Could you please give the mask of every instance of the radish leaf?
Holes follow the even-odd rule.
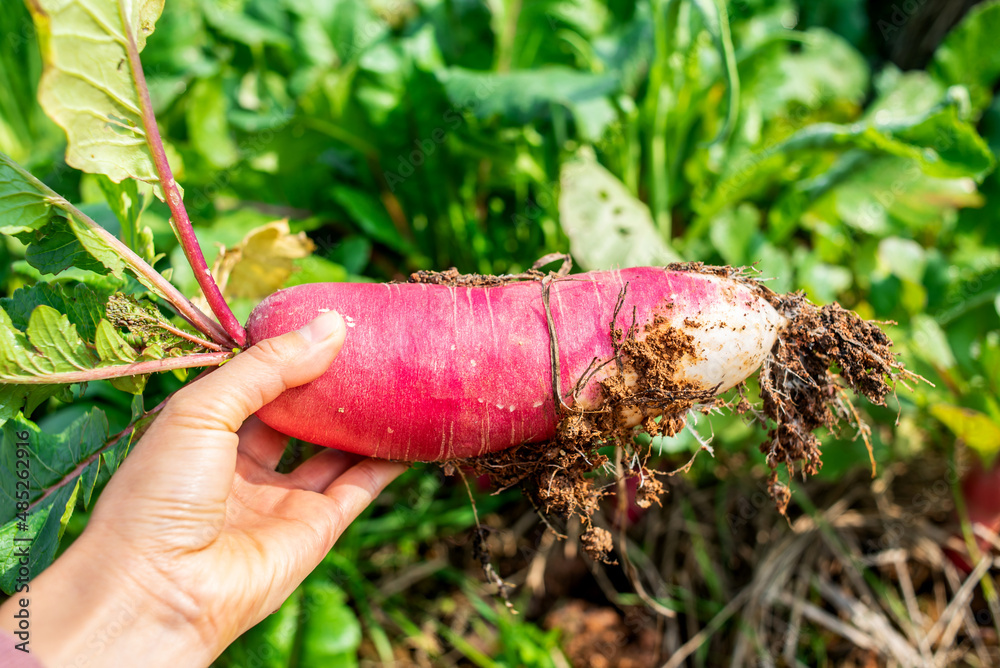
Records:
[[[163,0],[81,0],[71,3],[54,0],[35,0],[29,4],[39,36],[45,68],[39,87],[39,100],[46,113],[66,131],[68,141],[66,163],[85,172],[107,175],[114,183],[133,178],[159,186],[159,179],[147,141],[147,131],[142,118],[141,96],[145,94],[132,73],[137,59],[163,8]]]
[[[93,340],[99,323],[105,315],[105,303],[111,294],[122,287],[125,283],[109,277],[104,285],[79,283],[71,285],[42,282],[16,290],[10,298],[0,298],[0,307],[7,312],[15,328],[25,332],[32,311],[39,305],[47,305],[59,312],[66,314],[70,322],[75,325],[80,336],[86,340]]]
[[[559,205],[561,224],[570,242],[572,255],[582,267],[593,270],[664,264],[679,260],[679,256],[666,242],[657,230],[648,206],[638,199],[611,173],[590,155],[585,154],[578,160],[564,164],[561,175]]]
[[[53,561],[60,538],[79,497],[87,507],[92,500],[97,482],[117,470],[136,437],[153,418],[140,418],[134,427],[119,435],[110,436],[107,418],[101,410],[93,409],[76,420],[61,434],[48,434],[21,414],[3,425],[0,449],[0,574],[0,589],[9,594],[13,592],[20,564],[17,555],[18,549],[28,546],[30,576],[34,577]],[[17,461],[26,458],[16,456],[19,448],[27,449],[29,506],[26,518],[19,517],[17,508],[18,474]],[[30,538],[30,543],[22,542],[25,537]]]

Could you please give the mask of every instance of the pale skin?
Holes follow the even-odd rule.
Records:
[[[320,452],[286,475],[275,471],[288,439],[251,416],[286,389],[309,382],[326,370],[342,347],[346,330],[339,315],[329,312],[298,331],[257,344],[222,367],[175,394],[106,487],[82,536],[50,567],[30,583],[31,651],[49,668],[141,665],[151,667],[208,666],[231,642],[278,607],[326,555],[349,524],[406,466],[332,451]],[[17,601],[12,599],[0,608],[0,619],[9,632]]]

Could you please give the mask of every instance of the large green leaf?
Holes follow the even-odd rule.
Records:
[[[107,175],[115,182],[134,178],[158,185],[158,178],[147,142],[147,131],[142,116],[141,91],[133,75],[132,64],[139,68],[138,57],[162,10],[164,0],[33,0],[28,3],[33,15],[46,68],[39,87],[39,100],[46,112],[67,134],[66,164],[87,172]]]
[[[127,265],[138,281],[156,295],[166,298],[165,292],[173,289],[163,281],[158,286],[153,279],[154,270],[130,253],[126,247],[107,231],[4,154],[0,153],[0,207],[1,233],[14,235],[27,245],[25,256],[29,264],[43,274],[57,274],[71,267],[112,274],[121,279]],[[136,244],[147,255],[151,254],[151,232],[145,227],[139,233]],[[176,304],[179,295],[175,294],[171,301]],[[126,193],[130,190],[126,188],[119,191]],[[134,215],[123,210],[123,215]]]
[[[942,403],[934,405],[930,409],[932,414],[946,426],[956,437],[978,453],[987,469],[991,468],[1000,450],[1000,425],[986,414],[967,408]]]
[[[26,173],[7,156],[0,152],[0,233],[13,235],[38,229],[48,223],[52,215],[51,208],[45,193],[32,186],[29,180],[25,178]]]
[[[303,591],[303,606],[306,612],[302,625],[302,641],[300,663],[304,666],[339,666],[348,667],[357,665],[357,651],[361,643],[361,626],[354,612],[346,603],[346,596],[341,589],[329,581],[314,578],[304,584]]]
[[[580,159],[563,165],[560,182],[559,208],[562,227],[570,241],[571,252],[578,264],[587,269],[605,269],[666,264],[681,259],[663,239],[657,230],[648,207],[634,196],[619,180],[592,157],[585,154]]]
[[[176,334],[177,329],[166,321],[155,306],[147,301],[117,293],[99,295],[86,286],[77,286],[72,293],[80,299],[71,305],[68,287],[37,286],[17,291],[13,297],[2,302],[0,310],[0,425],[16,415],[24,405],[28,414],[43,401],[61,391],[64,386],[89,381],[98,377],[111,379],[114,387],[136,394],[142,391],[147,378],[137,374],[133,364],[170,357],[181,357],[199,352],[199,345]],[[202,360],[195,355],[186,366],[198,366]],[[118,331],[118,327],[128,330],[127,338]],[[67,313],[61,313],[50,304],[61,307]],[[160,370],[157,364],[146,372]],[[14,318],[4,309],[11,308]],[[78,325],[87,337],[82,337]]]
[[[21,415],[7,422],[2,429],[3,439],[0,445],[0,588],[9,595],[15,588],[22,554],[28,554],[29,577],[34,577],[54,559],[63,531],[78,499],[89,505],[98,481],[118,468],[132,443],[133,429],[118,437],[109,437],[107,419],[102,411],[94,409],[76,420],[61,434],[49,434]],[[146,425],[148,418],[137,423],[139,430]]]
[[[303,586],[294,591],[278,610],[269,615],[245,633],[220,656],[215,665],[221,668],[242,668],[246,666],[255,665],[261,668],[286,668],[292,665],[306,665],[293,662],[297,631],[302,613]]]
[[[947,102],[924,115],[883,123],[874,122],[843,125],[824,123],[812,125],[789,138],[780,148],[789,151],[808,149],[860,148],[873,152],[899,156],[911,159],[928,175],[945,178],[971,177],[980,180],[995,167],[995,159],[985,142],[969,122],[960,117],[957,105]]]
[[[120,278],[126,263],[120,251],[112,245],[113,237],[61,197],[5,155],[0,152],[0,208],[0,233],[15,235],[28,246],[24,255],[29,263],[43,273],[56,274],[72,266],[102,273],[110,272]]]
[[[366,235],[385,244],[395,250],[405,253],[411,251],[411,246],[402,236],[390,217],[383,204],[375,197],[358,189],[340,185],[332,187],[331,194],[335,201],[347,211],[351,218]]]
[[[0,306],[9,316],[14,327],[23,332],[27,330],[29,319],[33,310],[40,305],[46,305],[67,316],[70,323],[76,326],[78,333],[84,340],[91,341],[95,336],[98,324],[105,315],[105,304],[109,296],[122,287],[123,283],[108,278],[104,285],[77,283],[72,285],[42,282],[16,290],[10,298],[0,298]]]
[[[607,99],[620,90],[621,84],[618,75],[610,73],[596,74],[555,67],[543,69],[510,72],[505,74],[477,72],[456,68],[440,71],[437,75],[453,105],[480,118],[488,118],[495,115],[512,124],[523,124],[550,115],[553,105],[561,105],[573,111],[580,121],[581,108],[586,110],[595,104],[611,106]]]

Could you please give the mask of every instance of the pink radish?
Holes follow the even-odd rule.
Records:
[[[307,284],[274,293],[253,310],[246,327],[252,343],[298,328],[321,313],[336,309],[350,328],[341,354],[324,376],[303,387],[291,389],[257,414],[277,430],[315,443],[377,457],[414,461],[438,461],[479,456],[526,443],[553,440],[560,418],[568,412],[586,415],[606,408],[620,361],[625,394],[658,386],[661,400],[632,402],[616,413],[617,428],[629,428],[662,413],[683,415],[693,404],[705,402],[742,382],[766,360],[789,321],[774,306],[792,302],[818,310],[800,298],[785,301],[733,270],[702,270],[676,266],[599,272],[488,287],[459,287],[436,284]],[[665,359],[653,369],[622,347],[632,329],[632,345],[647,344]],[[552,346],[545,303],[546,290],[558,355],[559,391],[566,408],[557,409],[553,384]]]

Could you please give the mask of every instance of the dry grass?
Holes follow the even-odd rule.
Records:
[[[695,485],[692,474],[666,477],[664,503],[641,512],[623,533],[616,496],[607,497],[593,521],[614,535],[616,564],[595,563],[579,548],[580,522],[557,527],[569,537],[563,541],[524,501],[480,517],[492,567],[513,587],[512,603],[519,614],[511,615],[484,576],[471,539],[432,540],[424,561],[379,582],[374,611],[392,638],[396,666],[509,666],[497,656],[504,642],[517,642],[517,629],[505,637],[498,628],[528,620],[561,633],[560,643],[540,665],[585,668],[674,668],[682,666],[1000,666],[1000,610],[993,581],[994,557],[980,558],[971,574],[957,567],[942,545],[964,554],[964,542],[953,537],[956,531],[948,463],[928,455],[910,464],[897,463],[873,480],[865,469],[835,482],[816,480],[796,484],[787,519],[775,511],[764,470],[755,478],[747,477],[745,461],[725,461],[724,453],[710,467],[715,477]],[[378,598],[399,595],[412,603],[411,623],[380,615]],[[362,665],[388,665],[373,658]],[[445,570],[453,574],[447,582],[439,576]]]
[[[862,471],[834,484],[814,481],[797,486],[788,521],[772,510],[764,483],[756,489],[728,481],[709,488],[695,489],[680,476],[669,480],[670,493],[662,510],[648,513],[626,535],[616,532],[635,565],[623,568],[633,582],[676,612],[646,615],[645,624],[661,631],[656,654],[645,665],[671,668],[688,665],[770,666],[815,665],[860,666],[1000,666],[1000,612],[991,573],[1000,561],[983,555],[970,574],[958,568],[942,546],[966,555],[964,543],[953,536],[958,527],[953,517],[952,491],[944,461],[910,464],[899,464],[873,481]],[[620,605],[634,597],[611,594],[607,599]],[[611,575],[599,576],[607,588]],[[576,664],[588,665],[584,656]]]

